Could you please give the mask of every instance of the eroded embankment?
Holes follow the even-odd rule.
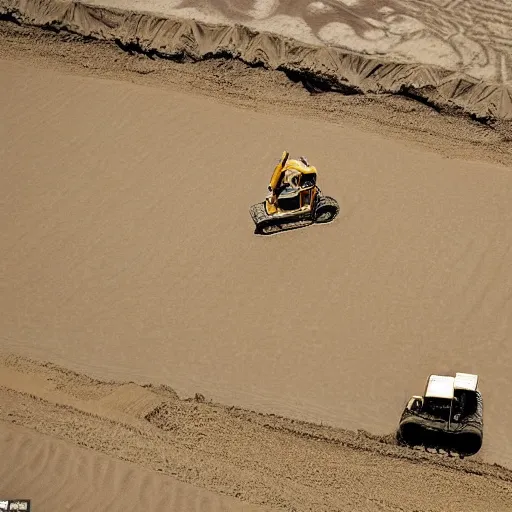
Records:
[[[167,58],[195,61],[215,57],[236,58],[251,66],[261,66],[286,72],[291,79],[301,80],[310,91],[335,91],[346,94],[387,93],[403,95],[425,103],[443,112],[464,113],[480,121],[512,120],[512,87],[503,84],[489,83],[433,66],[399,63],[348,52],[331,47],[317,47],[275,34],[255,31],[240,25],[207,24],[193,20],[164,17],[148,13],[128,11],[92,5],[72,0],[0,0],[0,15],[14,19],[21,23],[69,31],[87,37],[117,42],[120,46]]]
[[[453,510],[450,496],[457,496],[456,505],[473,510],[505,510],[512,501],[512,473],[504,468],[467,459],[460,460],[398,447],[391,438],[374,437],[364,432],[353,432],[212,403],[199,394],[193,399],[181,399],[169,387],[116,382],[103,382],[54,365],[5,354],[0,359],[0,421],[22,426],[117,458],[133,462],[140,466],[219,493],[236,497],[246,502],[285,510]]]

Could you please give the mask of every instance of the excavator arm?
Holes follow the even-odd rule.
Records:
[[[284,151],[280,160],[273,172],[269,185],[269,191],[274,192],[278,184],[283,170],[289,157],[289,153],[286,151]]]

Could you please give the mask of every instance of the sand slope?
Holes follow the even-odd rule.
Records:
[[[4,462],[0,470],[0,493],[8,492],[32,498],[38,510],[87,510],[100,504],[110,510],[123,510],[135,504],[183,511],[274,510],[449,511],[469,510],[473,511],[506,510],[512,505],[512,475],[510,471],[468,460],[460,461],[399,448],[373,437],[194,400],[180,400],[169,388],[136,386],[132,383],[100,382],[55,366],[3,354],[0,363],[0,444]],[[151,411],[139,407],[143,396],[146,403],[154,402]],[[130,464],[102,456],[97,452],[134,463]],[[237,497],[231,499],[195,487]]]
[[[355,5],[348,10],[343,5],[342,14],[358,26],[357,30],[338,19],[330,13],[321,16],[325,23],[321,29],[327,42],[340,44],[347,49],[301,41],[287,37],[301,32],[300,27],[282,32],[287,23],[272,23],[270,19],[259,22],[257,31],[246,24],[233,24],[236,19],[228,18],[230,23],[206,23],[205,13],[197,19],[197,10],[193,4],[178,11],[183,15],[194,15],[196,19],[160,15],[163,4],[148,2],[136,3],[102,1],[100,6],[73,0],[0,0],[0,12],[37,25],[51,25],[84,35],[118,41],[126,45],[133,45],[151,53],[197,60],[215,55],[231,55],[251,64],[262,64],[272,69],[282,69],[294,74],[299,73],[312,87],[352,93],[387,92],[411,95],[448,110],[460,110],[483,118],[505,120],[512,120],[512,97],[510,47],[506,34],[512,30],[511,11],[495,2],[492,7],[480,8],[472,2],[466,11],[448,6],[445,16],[441,7],[429,9],[426,13],[415,3],[411,7],[413,17],[404,15],[405,2],[396,2],[395,9],[388,6],[388,22],[382,22],[355,12]],[[471,17],[479,16],[483,13],[487,16],[484,33],[455,27],[472,26]],[[358,41],[374,47],[370,54],[358,53]],[[181,2],[172,2],[166,8],[180,7]],[[414,15],[431,24],[429,28]]]

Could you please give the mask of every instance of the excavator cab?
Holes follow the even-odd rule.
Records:
[[[266,199],[266,212],[271,215],[280,212],[289,212],[304,209],[310,209],[317,191],[316,186],[317,172],[315,167],[310,166],[306,158],[302,157],[296,160],[289,159],[289,154],[286,150],[282,156],[272,175],[268,188],[269,192]]]

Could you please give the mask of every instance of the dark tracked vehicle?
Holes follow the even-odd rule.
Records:
[[[454,452],[462,457],[476,454],[481,448],[483,441],[483,402],[481,394],[478,388],[478,375],[464,373],[456,373],[455,377],[450,376],[430,375],[423,396],[412,396],[408,402],[402,414],[397,433],[397,439],[400,444],[411,446],[422,446],[426,449],[430,448],[441,449],[449,453]]]

